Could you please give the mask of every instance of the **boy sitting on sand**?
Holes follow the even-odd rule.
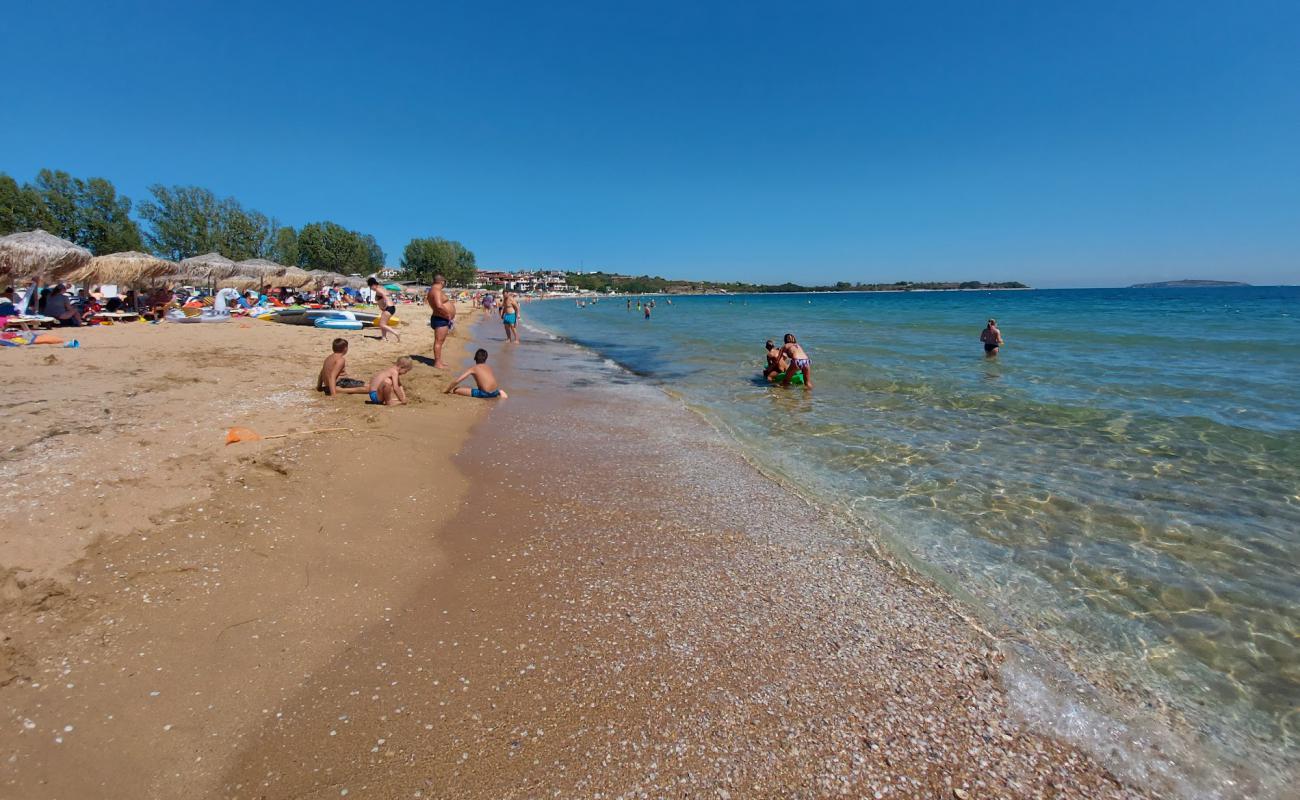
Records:
[[[484,399],[507,398],[506,392],[500,389],[492,369],[485,364],[489,354],[485,349],[479,348],[474,355],[475,365],[464,372],[448,387],[445,393]],[[477,386],[473,388],[457,386],[463,381],[470,376],[474,377]]]
[[[400,378],[412,369],[412,359],[406,355],[398,358],[393,366],[383,369],[371,378],[368,386],[369,392],[369,400],[370,404],[389,405],[405,404],[407,400]]]
[[[366,391],[364,381],[346,377],[346,354],[348,350],[349,344],[344,338],[334,338],[332,345],[332,352],[325,360],[319,375],[316,389],[330,396],[341,393],[362,393]]]

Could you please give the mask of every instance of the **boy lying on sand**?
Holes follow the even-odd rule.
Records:
[[[344,338],[334,338],[332,345],[332,353],[326,358],[319,374],[316,389],[330,396],[341,393],[363,393],[367,391],[363,381],[346,376],[346,354],[348,350],[349,344]]]
[[[506,392],[500,389],[492,369],[485,364],[489,354],[485,349],[479,348],[474,355],[475,365],[460,375],[447,389],[445,393],[484,399],[507,398]],[[470,376],[474,377],[477,386],[473,388],[459,386],[460,383]]]
[[[389,405],[405,404],[407,400],[400,378],[412,369],[412,358],[405,356],[397,358],[394,366],[386,368],[375,374],[371,379],[368,386],[369,392],[369,400],[370,404]]]

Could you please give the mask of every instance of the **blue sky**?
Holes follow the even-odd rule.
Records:
[[[466,242],[484,267],[554,266],[767,282],[1020,279],[1038,286],[1122,285],[1140,280],[1197,277],[1300,283],[1300,2],[789,2],[313,3],[199,2],[116,3],[46,1],[7,8],[0,40],[9,67],[0,120],[0,169],[24,181],[44,166],[109,178],[136,201],[151,183],[202,185],[295,226],[327,218],[376,236],[394,264],[412,236],[442,235]]]

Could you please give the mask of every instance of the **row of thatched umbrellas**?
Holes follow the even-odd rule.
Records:
[[[0,236],[0,279],[10,281],[26,278],[42,277],[48,281],[87,284],[117,284],[131,286],[164,282],[190,283],[242,289],[258,288],[265,285],[293,288],[316,288],[332,284],[360,288],[366,285],[364,279],[322,270],[307,270],[278,264],[265,259],[252,259],[236,262],[214,252],[175,262],[135,251],[95,256],[86,249],[41,230]]]

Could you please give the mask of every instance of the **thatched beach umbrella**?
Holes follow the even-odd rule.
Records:
[[[270,279],[284,274],[289,268],[266,259],[257,258],[241,261],[236,263],[239,274]]]
[[[129,251],[125,252],[93,257],[89,264],[69,276],[69,280],[79,283],[121,284],[129,286],[152,281],[171,274],[178,268],[176,263],[143,252]]]
[[[207,254],[190,257],[179,262],[178,273],[194,276],[204,276],[204,280],[211,282],[235,275],[239,272],[233,261],[217,253],[213,252]]]
[[[220,280],[218,283],[219,288],[233,288],[243,291],[260,288],[266,281],[261,277],[246,275],[238,275]]]
[[[41,230],[36,230],[0,237],[0,274],[10,279],[43,276],[49,280],[60,281],[88,264],[92,257],[89,250]]]
[[[291,266],[285,269],[284,273],[279,276],[272,282],[276,285],[292,288],[299,288],[307,284],[312,280],[312,276],[307,271],[300,268]]]

